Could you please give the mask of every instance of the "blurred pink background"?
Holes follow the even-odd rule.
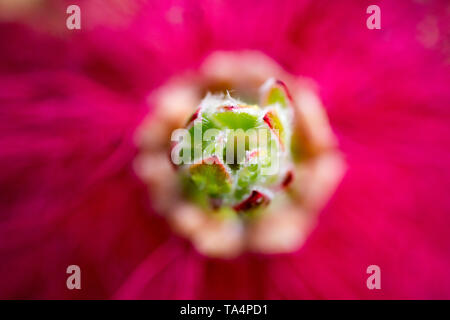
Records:
[[[49,299],[125,298],[166,299],[423,299],[450,298],[450,109],[450,6],[448,1],[144,1],[99,1],[2,1],[0,8],[0,298]],[[196,253],[188,242],[173,235],[165,220],[151,210],[145,187],[134,174],[131,165],[137,150],[132,142],[133,131],[147,112],[146,100],[149,93],[172,76],[197,67],[213,50],[258,50],[270,56],[292,74],[309,77],[315,81],[349,168],[335,194],[320,215],[318,226],[301,249],[290,254],[274,255],[247,254],[230,261],[207,258]],[[82,272],[82,290],[66,289],[66,267],[72,264],[80,265]],[[81,7],[82,30],[67,30],[66,9],[70,3]],[[381,290],[368,290],[366,268],[373,263],[381,267]],[[381,30],[368,30],[366,8],[375,3],[381,8]]]

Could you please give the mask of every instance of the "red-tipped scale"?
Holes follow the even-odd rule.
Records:
[[[239,212],[242,211],[247,211],[251,209],[270,204],[270,198],[259,191],[253,190],[249,196],[244,200],[240,203],[238,205],[234,206],[234,209]]]

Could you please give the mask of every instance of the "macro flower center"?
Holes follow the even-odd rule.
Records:
[[[166,217],[176,232],[189,239],[198,251],[208,256],[226,258],[233,257],[245,251],[268,253],[290,252],[299,248],[315,224],[317,215],[334,190],[344,171],[344,165],[323,107],[311,81],[290,75],[269,58],[257,52],[216,52],[206,59],[199,69],[180,74],[152,93],[149,100],[152,110],[136,131],[136,142],[140,151],[135,163],[135,172],[149,187],[151,203],[155,211]]]
[[[292,175],[291,153],[292,107],[288,101],[288,94],[281,82],[271,79],[261,88],[261,107],[257,105],[250,105],[224,94],[208,95],[203,99],[197,110],[193,113],[185,127],[175,130],[172,134],[173,146],[171,152],[172,163],[176,164],[183,181],[187,197],[206,209],[228,209],[231,214],[252,213],[269,204],[275,194],[286,187],[287,177]]]

